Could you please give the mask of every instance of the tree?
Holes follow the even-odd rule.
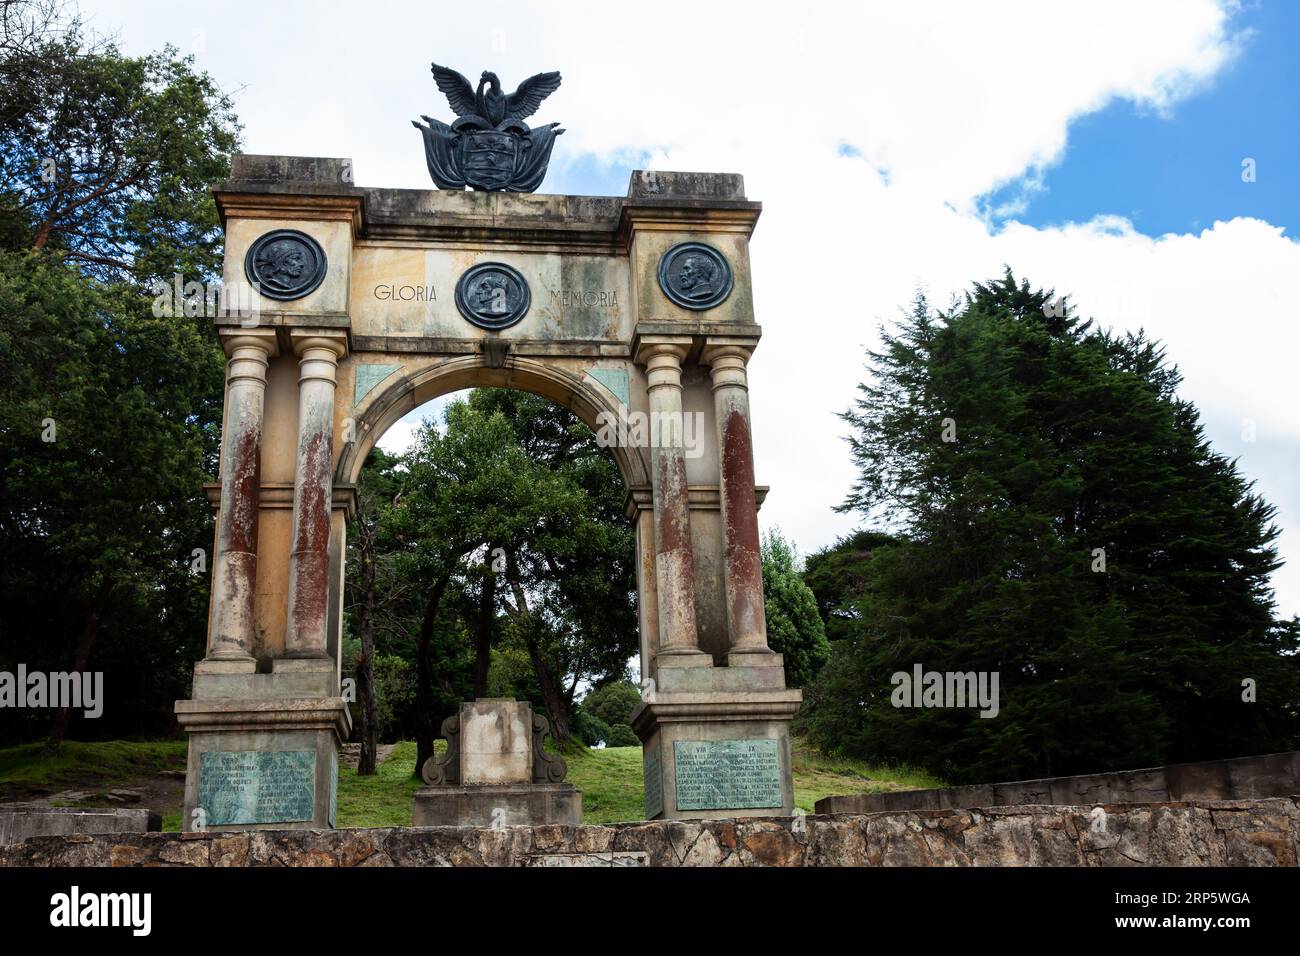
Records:
[[[397,505],[388,513],[385,534],[395,543],[398,571],[408,580],[417,581],[425,597],[416,647],[417,775],[432,751],[436,732],[433,697],[436,637],[448,631],[438,626],[444,596],[466,576],[480,578],[486,571],[478,561],[471,570],[461,564],[467,556],[479,552],[493,535],[517,534],[536,521],[536,507],[526,461],[503,417],[474,415],[464,402],[452,402],[445,411],[445,431],[429,423],[419,430],[414,445],[402,458],[404,475]],[[476,655],[475,676],[486,672],[481,659],[491,651],[479,645]]]
[[[172,47],[141,57],[124,57],[112,43],[88,41],[77,16],[59,17],[57,4],[6,4],[0,111],[0,205],[7,234],[27,248],[54,252],[99,280],[136,283],[157,279],[170,283],[175,273],[202,282],[217,272],[222,231],[208,189],[229,174],[229,156],[238,146],[238,129],[230,100],[207,74],[193,70],[193,57],[180,58]]]
[[[379,703],[375,680],[375,634],[380,602],[393,596],[393,588],[382,588],[381,577],[391,573],[386,555],[382,553],[381,522],[399,495],[399,477],[396,473],[397,460],[376,447],[370,454],[357,483],[357,511],[348,536],[349,567],[345,582],[345,591],[352,623],[359,645],[354,661],[358,708],[357,733],[361,744],[357,770],[359,776],[375,773],[379,728]]]
[[[45,254],[0,252],[0,469],[0,594],[0,623],[7,651],[62,668],[85,671],[96,639],[116,619],[111,633],[143,616],[145,633],[168,648],[201,649],[204,614],[193,617],[195,597],[186,593],[205,587],[206,551],[211,540],[211,511],[200,489],[215,465],[215,442],[195,413],[195,396],[220,396],[222,366],[194,325],[152,315],[147,301],[128,291],[101,286]],[[57,750],[67,729],[68,713],[57,713],[49,744]],[[137,609],[160,605],[163,609],[152,622]]]
[[[813,594],[824,625],[827,640],[832,643],[845,637],[852,631],[859,617],[856,602],[868,584],[870,559],[876,548],[896,543],[894,536],[877,531],[859,530],[808,556],[805,561],[803,580]]]
[[[617,680],[593,689],[586,694],[582,701],[582,707],[612,727],[616,725],[631,725],[631,714],[641,702],[640,692],[629,680]]]
[[[640,692],[630,681],[621,679],[606,683],[589,691],[578,706],[582,712],[599,721],[604,726],[604,733],[601,739],[610,747],[639,746],[639,741],[631,725],[631,715],[641,701]]]
[[[548,715],[556,741],[565,746],[577,687],[622,678],[637,642],[632,528],[622,511],[621,480],[610,456],[573,414],[536,395],[484,388],[446,406],[442,427],[426,425],[407,454],[390,462],[396,494],[376,511],[374,581],[367,583],[361,534],[351,543],[349,628],[360,636],[368,616],[376,623],[376,649],[398,650],[388,635],[403,635],[415,665],[417,768],[431,755],[438,717],[467,696],[514,696],[531,701]],[[469,661],[468,683],[462,684],[461,661]],[[369,461],[362,475],[378,465]]]
[[[1113,335],[1077,318],[1063,301],[1008,274],[1003,279],[975,285],[962,306],[938,314],[919,296],[910,314],[870,357],[874,373],[847,414],[858,478],[843,507],[877,521],[887,517],[899,540],[873,548],[852,622],[809,695],[806,726],[821,743],[875,759],[918,762],[957,781],[1074,773],[1291,749],[1300,739],[1299,621],[1275,619],[1268,580],[1277,566],[1275,512],[1207,441],[1194,406],[1177,395],[1179,372],[1143,334]],[[1001,703],[997,718],[981,719],[972,709],[892,707],[890,676],[920,663],[929,671],[998,673]],[[1257,703],[1243,703],[1241,682],[1250,677],[1260,689]]]
[[[524,535],[498,534],[494,539],[504,545],[506,592],[499,601],[509,620],[508,634],[525,646],[533,665],[542,704],[551,723],[553,737],[562,747],[569,739],[568,721],[578,687],[587,682],[602,683],[624,678],[638,643],[633,525],[623,512],[624,485],[610,454],[597,443],[595,434],[571,412],[537,395],[506,389],[478,389],[470,394],[469,405],[480,414],[501,415],[510,425],[525,456],[532,464],[538,502],[545,502],[544,516]]]
[[[829,652],[823,624],[814,595],[802,579],[793,546],[777,529],[763,534],[761,554],[768,642],[773,650],[783,655],[787,685],[801,688],[810,681],[825,661]]]
[[[124,734],[172,727],[171,702],[187,691],[189,666],[202,652],[213,516],[201,488],[216,472],[225,359],[206,317],[157,315],[146,281],[180,272],[203,283],[217,275],[220,232],[208,186],[228,175],[228,156],[238,140],[228,103],[208,77],[168,51],[141,58],[125,58],[109,43],[86,40],[76,14],[58,2],[5,1],[0,9],[0,383],[0,652],[34,668],[85,670],[93,658],[115,703],[94,726],[94,732]],[[48,745],[57,750],[69,726],[66,709],[55,716]],[[3,732],[30,736],[36,728],[29,721]]]

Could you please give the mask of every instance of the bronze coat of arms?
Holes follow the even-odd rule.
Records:
[[[422,133],[429,172],[437,188],[461,190],[467,186],[482,191],[534,192],[544,179],[555,137],[565,132],[555,123],[533,129],[523,120],[537,111],[543,100],[561,85],[559,72],[540,73],[524,81],[513,94],[503,94],[497,74],[484,70],[476,90],[460,72],[436,64],[432,64],[433,78],[458,117],[450,126],[428,116],[421,116],[427,125],[411,121]]]

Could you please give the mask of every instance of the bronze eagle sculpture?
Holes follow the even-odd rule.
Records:
[[[435,83],[458,118],[449,125],[422,115],[428,126],[412,121],[423,134],[427,163],[433,183],[442,189],[464,189],[466,185],[478,190],[532,192],[539,186],[545,174],[555,137],[565,131],[555,123],[532,130],[523,120],[537,112],[542,102],[561,85],[560,72],[539,73],[523,81],[513,94],[504,94],[497,74],[483,70],[477,88],[472,87],[468,79],[456,70],[434,63],[430,66]]]

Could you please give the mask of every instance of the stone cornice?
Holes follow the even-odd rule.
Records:
[[[263,481],[259,489],[259,507],[263,509],[284,509],[291,510],[293,506],[293,482],[277,482]],[[335,483],[331,491],[332,510],[344,510],[348,519],[355,517],[357,506],[357,493],[355,485]],[[219,510],[221,485],[210,482],[203,485],[204,492],[214,512]]]
[[[691,510],[708,511],[720,511],[720,493],[718,485],[689,485],[688,490],[688,500]],[[653,509],[652,491],[650,487],[629,489],[625,497],[625,515],[633,520],[639,511],[649,511]],[[771,486],[755,486],[756,507],[761,508]]]
[[[236,156],[232,178],[213,188],[223,225],[230,218],[349,221],[357,241],[492,245],[521,250],[626,254],[635,230],[751,234],[763,207],[736,194],[736,177],[723,174],[662,174],[684,178],[698,194],[683,187],[661,197],[639,192],[634,179],[631,196],[576,196],[372,188],[352,184],[350,160],[304,157]]]
[[[213,190],[223,229],[230,218],[254,219],[286,219],[316,221],[341,221],[351,223],[353,237],[362,233],[364,226],[364,205],[362,197],[354,194],[335,195],[307,194],[256,189],[252,183],[225,183]]]

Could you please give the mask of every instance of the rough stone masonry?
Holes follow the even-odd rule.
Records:
[[[42,836],[0,848],[0,866],[527,866],[532,865],[789,866],[1296,866],[1300,837],[1300,797],[1257,800],[1147,804],[1057,807],[1029,806],[965,810],[692,821],[668,820],[610,825],[483,828],[445,827]]]

